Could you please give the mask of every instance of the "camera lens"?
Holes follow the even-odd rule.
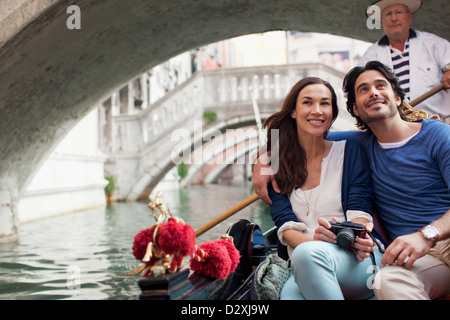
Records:
[[[337,235],[337,244],[342,247],[345,248],[349,248],[353,243],[355,239],[355,236],[354,231],[348,228],[343,228]]]

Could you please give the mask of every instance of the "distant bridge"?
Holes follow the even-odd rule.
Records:
[[[194,155],[194,148],[202,145],[220,132],[256,124],[252,103],[252,95],[256,102],[262,119],[273,113],[278,109],[283,98],[294,84],[300,79],[307,76],[318,76],[330,82],[337,91],[339,106],[344,107],[343,95],[341,90],[343,73],[321,64],[299,64],[297,65],[286,65],[220,69],[199,71],[192,77],[146,109],[137,113],[132,99],[127,102],[129,107],[121,107],[117,92],[101,106],[101,120],[103,124],[101,141],[102,149],[109,156],[104,168],[117,178],[115,194],[118,199],[133,200],[147,196],[157,184],[175,164],[180,155]],[[345,109],[341,110],[339,119],[335,123],[333,129],[340,130],[347,130],[353,126],[354,122]],[[215,112],[217,120],[207,126],[203,118],[203,111]],[[257,146],[256,137],[251,135],[246,137],[251,146],[245,153],[251,152]],[[215,170],[216,176],[207,177],[208,182],[215,180],[230,160]],[[195,160],[190,160],[196,164],[192,169],[198,170],[205,164]],[[223,144],[223,148],[235,148],[234,144],[230,146]],[[134,92],[128,92],[128,97],[135,97]],[[134,90],[132,85],[128,85],[127,90]]]

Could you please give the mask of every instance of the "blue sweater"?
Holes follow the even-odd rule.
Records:
[[[416,232],[422,227],[441,217],[450,207],[450,126],[442,122],[432,119],[424,119],[422,123],[422,128],[410,141],[401,147],[390,149],[382,149],[374,135],[366,132],[340,132],[330,133],[330,139],[336,140],[349,139],[358,143],[364,148],[369,162],[373,184],[374,200],[376,204],[376,209],[392,241],[399,236]]]

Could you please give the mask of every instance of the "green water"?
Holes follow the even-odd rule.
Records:
[[[135,260],[131,250],[134,236],[142,229],[147,228],[154,224],[154,219],[146,203],[115,203],[112,207],[84,211],[20,225],[18,240],[10,243],[0,243],[0,299],[43,299],[47,300],[62,299],[77,299],[81,300],[102,299],[138,299],[140,290],[137,284],[139,276],[125,276],[120,274],[136,268],[142,264]],[[252,195],[248,186],[210,185],[163,192],[172,215],[182,218],[196,229]],[[215,239],[225,232],[231,224],[241,218],[248,218],[259,224],[263,232],[273,227],[267,207],[258,201],[212,229],[197,239],[199,244],[208,239]]]

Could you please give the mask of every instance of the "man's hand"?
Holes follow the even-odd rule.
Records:
[[[448,72],[445,72],[442,78],[441,83],[443,84],[445,92],[448,92],[448,90],[450,87],[450,71],[446,71]]]
[[[279,193],[280,190],[277,184],[268,160],[268,155],[264,154],[259,156],[253,168],[253,183],[255,191],[261,200],[270,206],[272,203],[271,199],[269,198],[267,186],[270,182],[275,191]]]
[[[395,262],[399,265],[404,267],[410,269],[415,261],[419,258],[427,254],[433,245],[433,241],[425,239],[421,232],[417,232],[415,233],[406,235],[398,237],[389,245],[384,254],[381,262],[381,266],[391,265]]]

